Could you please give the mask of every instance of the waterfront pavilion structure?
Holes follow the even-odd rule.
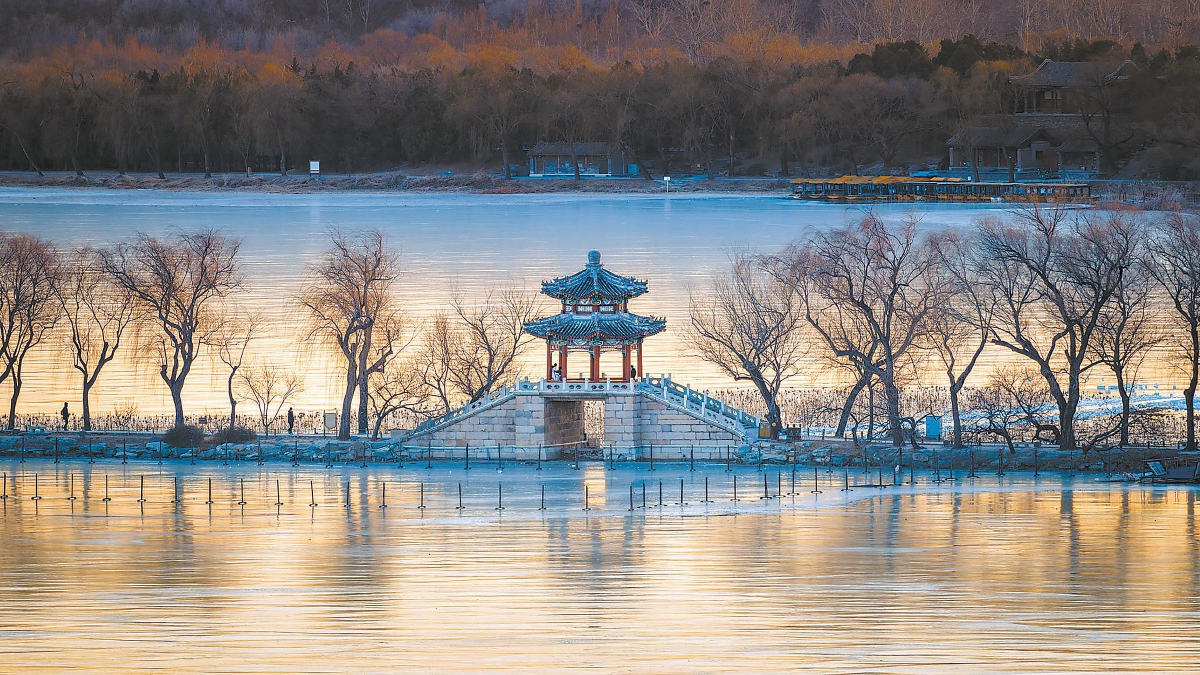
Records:
[[[546,341],[546,379],[572,381],[568,376],[568,357],[572,352],[586,354],[589,361],[588,376],[574,380],[629,382],[633,377],[633,358],[636,350],[636,372],[639,377],[644,374],[642,359],[644,339],[665,330],[665,320],[629,313],[629,300],[647,292],[647,283],[614,273],[602,266],[600,251],[588,252],[588,261],[583,271],[542,283],[542,292],[560,302],[561,310],[558,314],[525,323],[525,331]],[[622,356],[622,370],[617,378],[601,370],[600,360],[603,352],[619,352]],[[553,376],[556,354],[560,377]]]

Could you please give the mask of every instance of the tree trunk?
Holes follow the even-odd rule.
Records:
[[[282,134],[277,131],[277,141],[279,150],[280,162],[280,173],[281,177],[287,177],[287,165],[285,148],[282,136]]]
[[[869,381],[871,376],[863,375],[848,393],[840,414],[835,436],[839,438],[843,437],[854,405],[858,396]]]
[[[176,383],[168,383],[171,395],[175,413],[175,427],[183,426],[184,422],[184,416],[182,400],[182,382]]]
[[[952,384],[949,390],[953,428],[952,441],[952,446],[955,450],[963,448],[959,396],[962,384]]]
[[[1122,402],[1122,409],[1119,421],[1119,446],[1123,448],[1129,445],[1129,425],[1131,414],[1131,396],[1125,384],[1123,373],[1123,368],[1115,368],[1114,373],[1117,381],[1118,389]]]
[[[369,394],[369,383],[368,360],[372,343],[371,329],[369,328],[364,332],[363,341],[358,356],[359,360],[358,367],[358,383],[359,400],[358,423],[358,433],[363,434],[368,433],[369,418],[368,414]]]
[[[1076,448],[1076,441],[1073,420],[1076,406],[1069,403],[1060,409],[1059,419],[1060,427],[1060,440],[1059,445],[1060,449],[1072,450]]]
[[[10,430],[15,430],[15,416],[17,404],[22,385],[21,377],[14,371],[12,381],[12,392],[10,400],[10,404],[7,428]]]
[[[1184,392],[1186,416],[1186,450],[1193,453],[1197,448],[1195,418],[1194,399],[1200,379],[1200,326],[1193,324],[1190,331],[1191,347],[1191,371],[1189,380]]]
[[[502,133],[500,140],[501,146],[502,160],[504,164],[504,178],[507,180],[512,178],[509,160],[509,153],[507,143]]]
[[[82,430],[88,432],[92,430],[90,419],[90,392],[92,385],[85,376],[82,389]]]
[[[760,377],[751,377],[764,400],[767,408],[767,420],[771,440],[778,440],[782,427],[781,413],[775,397],[765,381]]]
[[[78,163],[76,155],[73,149],[69,153],[69,158],[73,169],[74,169],[76,176],[81,178],[84,177],[84,173],[80,167]]]
[[[899,405],[900,393],[899,389],[892,381],[885,382],[885,399],[887,407],[888,422],[891,433],[893,446],[902,446],[904,442],[904,434],[900,422],[900,416]]]
[[[352,355],[348,360],[346,385],[342,405],[341,418],[339,422],[338,440],[348,440],[350,436],[350,424],[352,400],[357,386],[357,373],[356,369],[357,361],[356,355]]]
[[[3,128],[9,131],[13,136],[30,166],[35,170],[39,177],[44,177],[44,173],[37,163],[32,158],[19,135],[11,128],[0,125],[0,128]]]
[[[227,380],[227,393],[231,409],[228,428],[231,430],[236,426],[236,400],[233,391],[233,383],[236,373],[237,368],[232,368],[229,376]]]
[[[728,173],[728,178],[733,178],[735,174],[734,159],[734,135],[731,131],[729,135],[729,158],[728,162],[729,166]]]
[[[157,175],[160,180],[165,180],[165,175],[162,168],[161,156],[156,143],[152,152],[150,147],[145,148],[147,153],[153,162]]]

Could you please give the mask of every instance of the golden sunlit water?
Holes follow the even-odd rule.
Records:
[[[0,532],[0,659],[6,672],[324,673],[329,672],[619,672],[686,673],[867,672],[927,673],[1196,672],[1200,646],[1200,552],[1193,488],[1097,483],[1092,476],[982,475],[934,484],[935,475],[916,474],[916,485],[868,487],[878,476],[821,472],[815,494],[812,468],[766,467],[680,466],[545,465],[432,463],[359,466],[152,463],[20,461],[0,461],[5,477]]]
[[[263,316],[267,329],[250,347],[249,363],[272,363],[300,374],[306,387],[293,401],[298,411],[337,410],[341,400],[340,368],[331,365],[321,346],[301,340],[307,332],[297,301],[306,266],[320,255],[331,229],[378,228],[402,254],[403,273],[397,294],[414,328],[448,306],[455,291],[468,301],[498,287],[519,286],[536,293],[542,281],[583,269],[588,249],[602,250],[604,264],[617,272],[647,280],[650,292],[630,303],[632,311],[667,318],[666,332],[647,341],[644,370],[701,388],[731,387],[731,380],[689,352],[682,339],[688,322],[688,289],[704,293],[714,273],[727,267],[729,255],[739,249],[774,252],[815,229],[842,225],[864,217],[864,208],[799,202],[780,195],[519,195],[334,193],[278,194],[0,188],[0,230],[37,233],[62,247],[111,245],[143,232],[156,236],[216,227],[242,240],[241,255],[246,283],[235,299],[240,310]],[[151,357],[128,346],[105,371],[93,392],[94,415],[135,407],[142,415],[171,411],[171,402]],[[60,340],[49,340],[30,355],[19,412],[56,412],[66,400],[78,411],[80,386]],[[187,413],[218,415],[227,410],[226,373],[210,351],[203,353],[183,392]],[[1011,207],[991,204],[923,204],[917,214],[926,227],[967,227],[982,215],[1005,215]],[[796,386],[832,382],[828,365],[815,350]],[[913,205],[884,204],[870,207],[885,218],[900,220],[913,213]],[[544,374],[544,352],[532,348],[522,370],[528,376]]]

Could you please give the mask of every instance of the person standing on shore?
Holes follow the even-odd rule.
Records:
[[[289,435],[294,435],[294,428],[295,418],[293,410],[290,406],[287,415],[287,419],[288,431]]]
[[[64,432],[68,429],[69,417],[69,410],[68,403],[64,402],[61,412],[62,423]]]

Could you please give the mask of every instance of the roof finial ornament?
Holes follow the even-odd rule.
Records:
[[[591,250],[588,254],[588,266],[599,266],[601,258],[601,253],[597,250]]]

